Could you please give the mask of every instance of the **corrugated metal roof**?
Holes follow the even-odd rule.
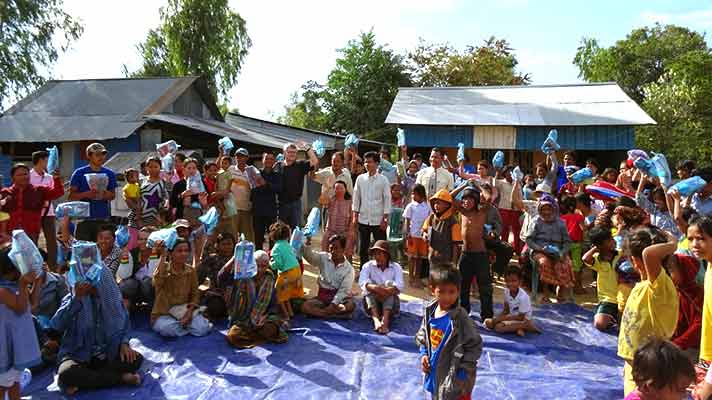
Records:
[[[170,90],[174,87],[186,87],[200,79],[196,77],[162,78],[80,80],[50,81],[6,111],[0,118],[0,141],[15,142],[49,142],[87,140],[103,140],[115,138],[124,138],[130,135],[145,122],[142,118],[143,111],[161,100],[167,101],[181,94],[181,90]]]
[[[287,141],[271,136],[245,129],[237,128],[226,123],[218,121],[201,119],[182,115],[162,113],[160,114],[154,114],[146,116],[147,119],[156,120],[187,127],[204,132],[213,134],[217,136],[226,136],[235,140],[277,149],[281,149]]]
[[[343,138],[339,135],[316,131],[298,128],[244,116],[239,114],[229,113],[225,117],[225,121],[229,124],[241,130],[249,131],[266,135],[282,139],[285,143],[289,142],[302,141],[310,143],[317,139],[321,139],[324,145],[326,150],[333,150],[339,148],[343,148]]]
[[[628,97],[616,83],[597,84],[551,85],[534,86],[466,87],[427,88],[400,88],[385,123],[411,125],[470,125],[544,126],[631,125],[656,124],[633,100]]]

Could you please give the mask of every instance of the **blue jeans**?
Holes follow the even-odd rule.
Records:
[[[280,202],[279,207],[279,219],[288,224],[292,228],[302,225],[302,202],[301,198],[289,203]]]
[[[154,323],[152,328],[162,336],[171,337],[178,337],[190,334],[194,336],[206,336],[212,329],[212,324],[201,314],[199,314],[194,316],[189,326],[185,327],[181,325],[180,321],[169,315],[164,315],[158,318]]]

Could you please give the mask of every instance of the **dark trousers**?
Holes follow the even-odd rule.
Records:
[[[463,252],[459,262],[459,268],[462,278],[460,297],[460,305],[469,312],[471,308],[470,303],[470,290],[473,277],[477,277],[481,306],[481,310],[480,315],[482,320],[493,317],[493,292],[492,281],[487,254],[484,252]]]
[[[373,235],[374,241],[381,240],[386,240],[386,232],[383,230],[381,230],[379,225],[371,226],[373,225],[365,225],[359,223],[358,226],[360,245],[359,252],[360,262],[361,268],[369,259],[369,251],[371,235],[372,237]]]
[[[263,216],[253,215],[253,226],[255,237],[255,250],[263,250],[264,240],[265,235],[269,228],[272,223],[276,222],[276,216]]]
[[[302,202],[301,198],[291,202],[280,202],[279,207],[279,218],[293,229],[297,226],[302,226]]]
[[[511,245],[507,242],[496,240],[486,240],[486,246],[487,250],[494,252],[496,258],[493,267],[493,269],[497,275],[502,276],[504,273],[513,255],[514,251]]]
[[[61,387],[75,387],[80,390],[106,388],[120,385],[122,382],[121,376],[125,373],[134,373],[140,368],[143,358],[139,353],[137,359],[132,363],[123,362],[119,359],[110,361],[96,358],[92,358],[89,362],[85,363],[80,362],[70,359],[66,359],[59,364],[58,371],[58,382]]]
[[[93,219],[89,220],[84,220],[79,222],[76,227],[76,231],[75,236],[77,240],[88,241],[96,242],[98,232],[101,226],[109,224],[111,222],[107,219]]]
[[[47,255],[47,263],[50,268],[53,272],[55,269],[57,257],[56,223],[54,216],[43,216],[42,219],[42,231],[44,235],[46,243]]]

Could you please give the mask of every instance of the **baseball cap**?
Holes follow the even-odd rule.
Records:
[[[185,219],[178,219],[173,223],[173,227],[176,228],[182,227],[183,228],[190,228],[190,226],[189,222]]]
[[[87,156],[88,156],[93,153],[102,153],[106,154],[108,152],[103,144],[96,142],[87,146],[86,151]]]
[[[244,156],[249,157],[249,153],[247,149],[243,148],[236,149],[235,156]]]

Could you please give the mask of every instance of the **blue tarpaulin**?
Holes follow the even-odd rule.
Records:
[[[373,332],[371,323],[360,310],[352,321],[328,321],[298,317],[292,321],[293,330],[287,344],[265,346],[247,350],[237,350],[227,344],[225,324],[207,337],[162,338],[148,328],[147,315],[135,319],[132,342],[146,359],[142,368],[144,383],[138,388],[126,387],[79,393],[75,399],[135,398],[140,399],[287,399],[426,399],[422,386],[422,378],[414,336],[420,325],[423,303],[402,303],[402,313],[396,320],[389,335],[383,336]],[[619,399],[623,398],[622,361],[616,356],[617,332],[600,333],[592,325],[592,313],[572,304],[543,306],[535,310],[534,317],[543,333],[520,338],[515,335],[498,335],[483,328],[476,317],[484,342],[484,350],[478,366],[476,386],[473,399]],[[33,399],[62,399],[51,372],[47,371],[35,377],[23,395],[31,395]]]

